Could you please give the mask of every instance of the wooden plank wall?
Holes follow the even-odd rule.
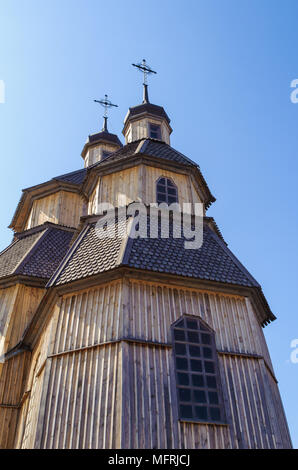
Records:
[[[19,284],[12,287],[4,289],[0,289],[0,343],[2,347],[0,350],[1,355],[16,345],[20,340],[25,330],[32,318],[44,294],[45,289],[35,288]]]
[[[187,175],[144,165],[134,167],[101,177],[98,182],[90,198],[89,205],[89,215],[97,213],[97,203],[103,202],[107,202],[116,206],[124,206],[134,201],[142,201],[147,204],[156,202],[156,182],[159,177],[164,176],[172,179],[178,188],[178,195],[179,203],[201,202],[198,194],[189,176]]]
[[[273,377],[263,336],[253,311],[245,298],[139,281],[132,279],[112,282],[104,286],[65,296],[54,311],[51,340],[46,341],[49,346],[41,401],[38,397],[31,407],[40,406],[34,446],[45,448],[110,448],[114,447],[133,448],[151,447],[158,448],[277,448],[290,446],[290,441],[276,383]],[[216,331],[216,337],[227,420],[227,425],[209,425],[177,421],[176,387],[171,344],[170,325],[184,313],[200,316]],[[23,442],[22,447],[30,447],[32,441]]]
[[[157,125],[161,125],[162,139],[164,141],[170,146],[170,139],[168,127],[163,123],[158,120],[150,119],[147,118],[133,122],[132,121],[128,127],[125,135],[126,143],[144,138],[149,138],[148,124],[149,122]]]
[[[47,221],[71,227],[77,227],[83,210],[83,199],[78,194],[65,191],[58,191],[58,192],[42,198],[34,200],[32,206],[25,228],[28,229],[42,224]]]
[[[124,206],[129,203],[133,201],[137,201],[138,193],[138,167],[133,167],[131,168],[103,176],[101,179],[99,194],[99,202],[107,202],[115,206]]]
[[[15,434],[17,425],[21,401],[24,393],[28,368],[30,364],[30,352],[25,352],[12,358],[7,362],[3,364],[0,364],[0,415],[0,449],[10,448],[14,447]]]
[[[20,405],[25,389],[27,373],[30,366],[30,354],[26,352],[13,357],[3,364],[0,364],[0,448],[11,448],[13,445]],[[26,328],[31,320],[44,294],[44,289],[34,288],[24,285],[18,284],[13,287],[0,290],[0,315],[2,354],[6,352],[18,344],[22,337]]]

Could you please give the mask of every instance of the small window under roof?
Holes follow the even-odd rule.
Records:
[[[149,123],[149,137],[152,138],[161,140],[161,129],[160,125],[152,124],[154,123]]]

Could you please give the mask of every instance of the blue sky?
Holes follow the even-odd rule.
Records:
[[[109,129],[120,136],[127,107],[140,103],[142,77],[130,64],[145,58],[159,73],[150,79],[150,101],[164,106],[172,121],[172,146],[198,163],[217,201],[208,212],[217,222],[230,248],[261,284],[271,307],[278,319],[264,330],[271,354],[289,424],[294,446],[298,447],[298,409],[297,405],[298,365],[290,362],[290,342],[298,336],[297,305],[297,241],[298,237],[297,196],[298,105],[290,101],[290,82],[298,77],[297,45],[298,41],[298,2],[294,0],[279,1],[273,0],[152,0],[148,3],[135,0],[46,0],[0,0],[0,78],[6,84],[6,100],[0,107],[0,153],[3,180],[0,189],[1,223],[0,250],[11,242],[11,232],[7,229],[23,188],[46,181],[54,176],[82,167],[81,150],[88,134],[98,131],[102,123],[102,109],[92,102],[107,93],[120,107],[111,111]]]

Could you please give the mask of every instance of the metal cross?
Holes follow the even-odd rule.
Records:
[[[98,100],[94,100],[94,102],[98,103],[102,106],[103,106],[105,110],[104,113],[104,123],[102,131],[108,131],[107,128],[108,110],[109,108],[114,107],[118,107],[118,105],[114,104],[109,100],[108,101],[108,96],[106,93],[104,99]]]
[[[142,59],[144,60],[140,63],[136,64],[132,64],[132,65],[140,70],[144,75],[144,85],[147,85],[147,79],[148,75],[153,74],[151,73],[156,74],[157,72],[151,69],[152,68],[148,65],[147,64],[145,59]]]

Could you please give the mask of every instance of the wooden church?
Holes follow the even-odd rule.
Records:
[[[163,448],[169,449],[291,448],[291,441],[276,379],[262,329],[275,319],[258,283],[231,252],[213,218],[206,215],[207,209],[215,201],[197,163],[170,146],[171,127],[169,118],[163,107],[149,103],[146,81],[143,103],[128,109],[123,130],[125,145],[113,134],[108,131],[106,114],[103,131],[89,136],[81,153],[85,167],[24,190],[10,225],[14,232],[13,241],[0,255],[0,448],[42,449]],[[186,249],[183,237],[176,238],[171,231],[169,237],[130,237],[129,231],[121,237],[98,238],[96,230],[101,202],[107,202],[120,209],[137,201],[143,202],[146,207],[153,203],[199,203],[204,206],[203,243],[199,249]],[[153,71],[143,62],[137,66],[146,74]],[[101,102],[107,107],[113,104],[106,99]]]

